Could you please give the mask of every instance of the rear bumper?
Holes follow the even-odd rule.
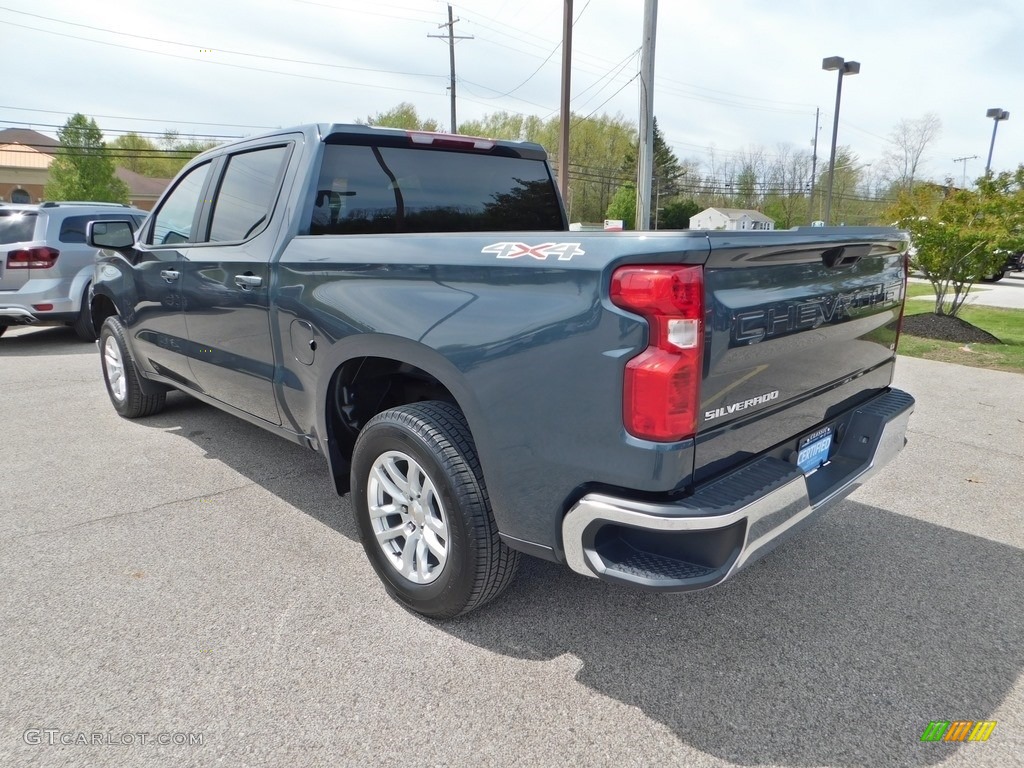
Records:
[[[32,278],[16,291],[0,291],[0,324],[27,324],[37,322],[64,322],[74,319],[80,309],[81,295],[82,291],[71,278]],[[44,311],[38,310],[34,306],[48,304],[53,308]]]
[[[576,572],[608,581],[659,591],[685,591],[717,585],[808,524],[832,503],[847,496],[894,458],[906,443],[905,432],[916,401],[901,390],[891,390],[833,420],[841,437],[827,463],[807,476],[795,464],[767,454],[698,488],[693,495],[675,502],[652,503],[602,494],[589,494],[578,501],[565,517],[561,528],[568,565]]]
[[[36,322],[36,317],[26,309],[18,307],[6,307],[0,306],[0,324],[30,324]]]

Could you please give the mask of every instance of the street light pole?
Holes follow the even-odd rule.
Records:
[[[1009,112],[998,108],[987,109],[986,116],[994,120],[994,125],[985,172],[986,177],[990,174],[990,170],[997,128],[1000,121],[1009,119]]]
[[[827,199],[824,220],[826,226],[830,224],[833,193],[835,163],[842,85],[844,75],[854,75],[860,72],[860,63],[855,61],[845,61],[842,57],[834,56],[823,59],[822,68],[826,71],[838,71],[836,98],[829,168],[829,179]]]

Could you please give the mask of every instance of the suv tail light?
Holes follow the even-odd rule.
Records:
[[[8,252],[7,263],[7,269],[47,269],[53,267],[59,255],[59,250],[47,247],[36,247],[27,249],[21,249]]]
[[[648,347],[626,364],[623,398],[623,417],[626,430],[636,437],[658,441],[675,441],[691,437],[696,433],[703,354],[703,266],[628,266],[617,269],[611,277],[610,298],[615,305],[644,316],[650,327]]]

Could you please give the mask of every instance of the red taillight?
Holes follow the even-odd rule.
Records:
[[[47,247],[35,247],[35,248],[15,250],[8,252],[7,269],[47,269],[53,267],[59,255],[59,250]]]
[[[627,363],[624,377],[623,416],[626,430],[636,437],[658,441],[674,441],[691,437],[696,433],[703,352],[703,268],[699,266],[630,266],[617,269],[612,276],[610,298],[615,305],[642,315],[651,327],[648,348]]]
[[[417,131],[408,131],[407,134],[412,143],[430,145],[437,147],[464,149],[491,150],[495,146],[495,142],[489,139],[451,134]]]

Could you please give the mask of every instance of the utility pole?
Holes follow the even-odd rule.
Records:
[[[963,162],[963,169],[962,188],[966,190],[966,161],[972,159],[978,159],[977,155],[973,156],[967,156],[953,159],[953,162]]]
[[[811,184],[810,188],[809,209],[809,213],[813,206],[816,180],[817,149],[818,137],[820,129],[820,108],[816,108],[815,130],[813,140],[812,165]]]
[[[563,201],[568,201],[569,185],[569,144],[571,113],[570,108],[571,51],[572,35],[573,0],[564,0],[564,6],[562,56],[561,110],[558,164],[558,185]]]
[[[654,59],[657,13],[657,0],[645,0],[640,78],[641,102],[640,107],[637,198],[635,226],[637,230],[648,230],[650,221],[651,193],[653,170],[653,113]]]
[[[449,3],[447,7],[448,15],[448,23],[438,25],[438,29],[447,27],[447,34],[430,34],[426,36],[433,38],[447,39],[450,51],[450,107],[451,133],[457,133],[456,104],[456,80],[455,57],[455,40],[472,39],[474,36],[460,36],[454,35],[454,24],[461,19],[453,19],[452,7]]]

